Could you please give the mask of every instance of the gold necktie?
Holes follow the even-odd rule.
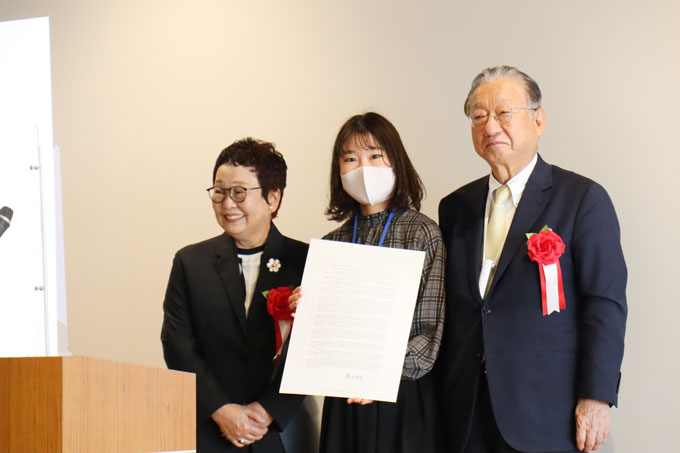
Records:
[[[490,213],[489,221],[487,227],[485,247],[485,259],[496,262],[500,251],[503,240],[507,232],[509,225],[506,225],[506,205],[511,193],[510,189],[506,184],[494,190],[492,197],[492,207]]]

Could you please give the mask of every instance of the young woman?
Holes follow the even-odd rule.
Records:
[[[345,222],[342,226],[328,234],[325,239],[388,247],[426,251],[426,256],[396,403],[378,402],[362,399],[324,398],[320,451],[325,453],[434,452],[434,430],[437,425],[432,384],[428,375],[434,364],[439,349],[444,319],[444,272],[445,250],[438,224],[419,212],[424,186],[408,157],[396,128],[380,114],[369,112],[349,119],[340,129],[334,145],[330,177],[330,200],[326,213],[331,219]],[[297,288],[289,300],[293,310],[301,297],[303,289]]]

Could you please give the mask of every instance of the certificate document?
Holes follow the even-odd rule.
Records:
[[[302,298],[296,312],[280,390],[281,393],[307,394],[340,397],[353,397],[392,402],[396,400],[426,252],[312,239],[302,279]]]

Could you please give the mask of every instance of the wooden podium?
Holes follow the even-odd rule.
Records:
[[[195,378],[194,374],[90,358],[73,356],[64,357],[0,358],[0,453],[77,453],[194,451],[196,447]]]

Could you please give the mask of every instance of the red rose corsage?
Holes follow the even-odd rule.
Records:
[[[274,318],[276,347],[276,353],[273,360],[276,361],[281,353],[281,348],[291,329],[293,320],[289,306],[288,298],[292,293],[292,289],[288,287],[279,287],[274,289],[269,290],[262,293],[267,299],[267,312]]]
[[[560,236],[554,233],[546,224],[539,233],[527,233],[528,242],[527,246],[529,258],[538,264],[541,284],[542,306],[543,316],[566,309],[566,304],[563,287],[562,274],[559,259],[565,251],[565,245]]]

